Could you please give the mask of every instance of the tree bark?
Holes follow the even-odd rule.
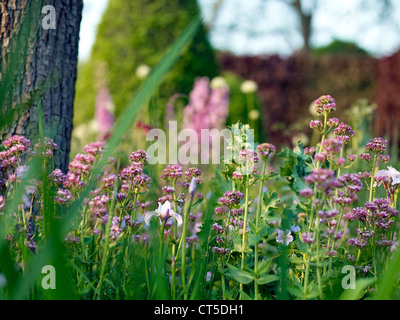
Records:
[[[6,130],[0,131],[0,139],[2,140],[14,134],[22,135],[35,140],[38,136],[38,100],[31,98],[36,96],[41,98],[43,113],[43,119],[46,135],[54,139],[58,146],[54,160],[56,166],[65,172],[68,168],[73,114],[73,105],[75,94],[75,84],[77,73],[79,35],[83,4],[82,0],[49,0],[45,1],[33,0],[0,0],[0,12],[1,16],[0,33],[1,62],[3,67],[8,64],[13,56],[22,52],[13,52],[12,41],[20,29],[20,23],[32,23],[36,31],[29,36],[27,45],[26,56],[20,68],[13,75],[11,104],[0,105],[0,109],[15,108],[20,104],[29,104],[25,110],[17,114]],[[47,29],[42,27],[42,20],[46,18],[47,13],[42,13],[42,8],[31,2],[54,6],[56,20],[55,29]],[[32,14],[37,17],[30,21],[21,19]],[[0,81],[4,80],[5,74],[0,75]],[[23,52],[20,59],[24,59]]]
[[[299,17],[301,25],[301,31],[304,43],[303,47],[303,51],[307,53],[311,51],[310,41],[312,28],[312,13],[307,14],[302,8],[301,0],[293,0],[292,4],[296,11]]]

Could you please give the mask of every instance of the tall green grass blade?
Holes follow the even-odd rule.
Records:
[[[146,101],[150,98],[179,57],[183,49],[188,45],[195,35],[197,30],[201,23],[201,18],[198,14],[172,46],[139,89],[118,120],[115,126],[114,132],[109,140],[105,151],[102,158],[98,163],[93,170],[93,178],[87,184],[81,195],[81,200],[76,201],[72,206],[64,222],[65,232],[72,223],[76,215],[81,208],[83,199],[87,197],[90,190],[92,190],[96,182],[96,177],[100,174],[102,169],[113,152],[122,140],[124,135],[129,132],[136,118],[144,106]]]
[[[359,279],[356,283],[355,289],[348,289],[346,290],[340,295],[339,300],[359,300],[365,294],[366,288],[376,282],[376,278],[366,278],[364,279]]]
[[[19,76],[23,76],[27,63],[31,48],[31,39],[35,39],[39,31],[41,26],[40,22],[42,17],[41,14],[41,8],[46,4],[44,0],[28,1],[24,12],[20,16],[20,20],[14,22],[14,26],[19,26],[19,30],[11,36],[7,51],[4,50],[0,55],[0,120],[0,132],[3,132],[10,127],[15,118],[23,112],[29,109],[31,97],[36,94],[32,93],[30,97],[25,97],[27,101],[21,101],[17,102],[13,106],[13,100],[14,88],[20,85],[20,81]]]
[[[205,256],[201,257],[199,270],[197,274],[197,277],[194,283],[190,298],[190,300],[197,300],[201,298],[200,295],[202,285],[204,286],[205,283],[209,254],[208,250],[209,246],[209,241],[211,230],[211,225],[213,221],[213,215],[215,206],[218,198],[216,194],[212,193],[210,198],[207,204],[207,208],[205,217],[204,217],[202,229],[198,234],[201,245],[202,250],[205,254]]]
[[[397,282],[400,268],[400,251],[398,248],[390,262],[389,267],[386,272],[383,274],[378,283],[378,289],[376,294],[374,298],[377,300],[386,300],[393,299],[393,294],[395,290],[395,286]]]

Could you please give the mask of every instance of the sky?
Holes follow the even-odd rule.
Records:
[[[229,50],[239,54],[250,54],[277,53],[283,55],[289,55],[295,50],[301,48],[302,40],[296,27],[296,17],[293,11],[281,0],[271,0],[260,6],[260,0],[225,0],[215,24],[214,32],[210,33],[210,39],[215,48]],[[318,7],[314,22],[314,33],[311,40],[313,44],[319,46],[328,44],[335,38],[356,42],[360,46],[378,57],[392,54],[400,48],[400,24],[395,25],[393,20],[385,19],[377,21],[374,4],[377,0],[364,0],[369,6],[361,5],[361,0],[318,0]],[[80,36],[79,59],[84,60],[88,58],[95,39],[97,26],[107,5],[108,0],[84,0],[84,8]],[[199,0],[206,22],[210,17],[212,7],[215,0]],[[400,5],[395,5],[393,16],[400,17]],[[303,0],[306,5],[314,0]],[[235,30],[231,30],[233,25],[237,26]]]
[[[99,23],[108,3],[108,0],[83,0],[84,6],[82,17],[80,33],[79,58],[83,60],[89,57],[91,50],[91,48],[95,40],[96,32],[98,23]]]

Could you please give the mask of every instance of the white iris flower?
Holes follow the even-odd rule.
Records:
[[[159,203],[159,207],[155,211],[149,212],[146,214],[144,220],[146,225],[150,225],[150,221],[153,216],[158,216],[160,220],[160,223],[166,222],[170,219],[172,218],[176,220],[179,227],[180,226],[184,223],[183,222],[182,216],[172,210],[170,201],[167,201],[163,204]]]

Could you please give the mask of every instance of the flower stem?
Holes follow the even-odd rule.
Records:
[[[249,176],[247,176],[247,180],[245,192],[245,206],[244,221],[242,231],[242,246],[241,265],[241,270],[243,270],[245,266],[245,261],[246,241],[246,230],[248,213],[248,209],[249,191]],[[240,300],[242,300],[243,284],[244,283],[240,283]]]
[[[94,295],[94,298],[96,298],[100,299],[100,297],[102,286],[103,283],[105,270],[108,258],[110,239],[111,226],[113,217],[114,216],[115,202],[116,197],[114,196],[112,198],[109,215],[106,227],[105,241],[103,247],[103,255],[101,267],[100,272],[100,279]],[[114,195],[116,195],[117,193],[117,188],[118,184],[116,180],[115,182],[114,187]],[[117,171],[119,168],[119,162],[118,167]]]
[[[193,199],[193,192],[190,196],[190,200],[188,204],[187,202],[185,206],[184,219],[182,233],[181,237],[182,245],[181,265],[182,269],[182,285],[184,293],[184,300],[188,300],[188,286],[186,286],[186,272],[185,268],[186,258],[186,241],[187,227],[191,208]]]
[[[257,236],[259,233],[259,229],[258,231],[260,220],[260,218],[262,206],[262,202],[263,188],[265,176],[266,166],[267,162],[265,161],[264,160],[262,171],[262,175],[260,184],[259,188],[258,199],[256,215],[256,225],[255,225]],[[257,275],[258,271],[258,253],[259,255],[258,243],[255,244],[254,253],[254,274]],[[255,300],[259,300],[258,284],[256,279],[254,280]]]
[[[371,202],[373,198],[373,187],[374,177],[376,166],[376,162],[377,154],[375,153],[373,162],[372,166],[371,177],[370,184],[370,188],[369,201]]]
[[[172,277],[171,281],[172,299],[175,300],[176,298],[176,263],[175,259],[176,253],[176,246],[175,241],[177,237],[177,225],[174,229],[174,241],[172,247],[172,258],[171,273],[171,277]],[[174,211],[177,212],[177,201],[175,188],[176,186],[176,181],[174,178],[173,182],[173,186],[174,194],[173,192],[174,207]]]

